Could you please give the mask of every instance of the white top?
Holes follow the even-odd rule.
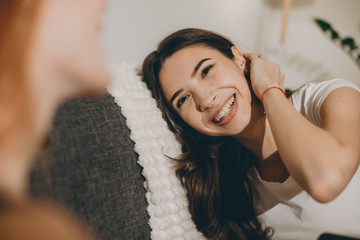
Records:
[[[317,239],[323,232],[345,235],[355,237],[360,237],[360,167],[344,191],[334,200],[329,203],[324,204],[317,202],[306,192],[299,186],[291,176],[284,183],[269,182],[263,181],[259,176],[255,168],[249,172],[249,177],[254,186],[253,187],[254,206],[259,219],[265,227],[271,227],[274,231],[273,240],[305,240]],[[320,110],[322,104],[330,92],[339,87],[351,87],[360,90],[354,83],[341,79],[336,79],[317,83],[308,83],[292,94],[292,100],[295,108],[311,122],[319,126],[321,125]]]

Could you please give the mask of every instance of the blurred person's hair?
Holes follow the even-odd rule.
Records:
[[[8,138],[16,131],[21,131],[23,136],[31,134],[33,121],[32,110],[32,98],[29,90],[27,75],[28,52],[37,17],[43,1],[39,0],[32,1],[26,0],[1,0],[0,3],[0,146],[4,147]]]

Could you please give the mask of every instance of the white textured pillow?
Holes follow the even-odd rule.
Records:
[[[135,151],[139,154],[138,162],[143,168],[143,174],[146,179],[145,183],[145,187],[147,191],[146,197],[149,205],[148,212],[150,216],[151,238],[155,240],[181,240],[204,239],[203,235],[197,231],[188,209],[188,203],[185,192],[175,175],[172,162],[165,156],[176,157],[181,153],[180,146],[172,132],[168,129],[167,124],[145,84],[137,74],[135,64],[120,63],[111,65],[111,72],[114,80],[108,89],[109,93],[115,98],[115,102],[120,106],[123,114],[127,120],[127,125],[131,131],[130,138],[135,142]]]

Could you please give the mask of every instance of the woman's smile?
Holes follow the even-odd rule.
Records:
[[[220,108],[215,114],[215,117],[212,117],[212,124],[217,125],[217,126],[224,125],[230,122],[236,113],[237,107],[238,106],[236,103],[236,94],[233,94]]]

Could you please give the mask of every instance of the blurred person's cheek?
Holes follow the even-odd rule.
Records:
[[[96,91],[104,89],[109,82],[110,77],[106,67],[102,48],[99,41],[98,37],[102,14],[103,11],[99,4],[101,1],[67,0],[52,0],[44,2],[45,4],[41,19],[37,38],[39,52],[46,60],[44,61],[49,69],[59,76],[65,78],[66,81],[73,81],[72,84],[77,87],[79,92]]]

